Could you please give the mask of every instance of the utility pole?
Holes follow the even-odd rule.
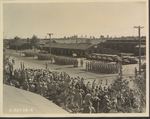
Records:
[[[50,55],[51,53],[51,35],[52,37],[53,33],[46,33],[48,34],[50,38],[49,43],[50,41]]]
[[[51,35],[52,37],[53,33],[47,33],[49,36],[51,41]]]
[[[119,66],[120,66],[119,71],[119,77],[122,81],[123,74],[122,72],[122,68],[123,58],[122,53],[120,53]]]
[[[139,45],[139,75],[141,75],[141,29],[145,27],[141,26],[134,26],[134,28],[138,29],[138,33]]]

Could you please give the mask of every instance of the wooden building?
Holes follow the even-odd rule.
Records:
[[[69,56],[73,56],[73,55],[77,57],[84,57],[87,53],[92,52],[91,46],[92,48],[93,44],[87,43],[48,43],[50,44],[45,44],[42,48],[42,50],[45,50],[52,54],[58,55]]]
[[[101,43],[100,42],[97,46],[98,48],[96,49],[101,49],[101,47],[102,47],[108,51],[105,53],[109,52],[108,50],[110,49],[110,53],[111,51],[115,51],[110,54],[125,53],[133,53],[134,55],[138,55],[138,50],[139,46],[138,48],[139,42],[138,37],[126,37],[128,38],[124,37],[126,38],[118,38],[110,40],[106,40],[105,42]],[[145,55],[146,49],[147,48],[142,46],[145,46],[146,44],[146,37],[141,37],[141,41],[142,47],[141,47],[142,53],[142,55]]]
[[[71,41],[72,42],[67,41],[70,39],[66,39],[64,38],[60,40],[64,41],[62,40],[67,40],[66,43],[63,43],[59,42],[60,39],[37,39],[38,41],[33,44],[33,40],[35,39],[25,39],[15,38],[4,43],[5,45],[3,46],[7,47],[9,43],[9,48],[12,49],[20,50],[23,49],[29,49],[34,47],[32,46],[36,46],[36,48],[46,51],[52,54],[59,55],[70,56],[85,57],[85,55],[93,53],[106,54],[110,54],[117,55],[121,53],[131,53],[135,55],[138,55],[139,49],[138,44],[139,46],[139,42],[138,37],[115,37],[113,38],[109,37],[105,37],[107,38],[93,39],[88,39],[90,42],[83,42],[82,40],[88,41],[87,40],[87,39],[82,39],[78,38],[79,39],[74,39],[72,40],[77,41],[76,43]],[[141,37],[142,51],[142,55],[145,55],[146,51],[146,37]],[[79,41],[80,39],[80,43]]]

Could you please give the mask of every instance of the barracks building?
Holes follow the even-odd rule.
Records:
[[[45,44],[42,48],[41,46],[41,50],[43,50],[47,51],[52,54],[58,55],[69,56],[73,56],[74,53],[77,57],[84,57],[87,53],[92,52],[92,48],[93,44],[89,43],[48,43],[50,44]]]
[[[79,57],[85,57],[87,53],[88,54],[93,53],[108,54],[112,54],[116,55],[120,53],[131,53],[135,55],[138,55],[139,49],[139,42],[138,37],[121,37],[119,38],[105,38],[105,41],[101,42],[101,39],[97,39],[97,43],[96,44],[92,42],[92,39],[90,40],[91,42],[85,42],[79,43],[81,42],[75,43],[61,43],[57,41],[57,42],[53,40],[53,42],[47,39],[45,41],[44,39],[40,39],[37,45],[39,49],[46,51],[52,54],[59,55],[69,56],[73,56],[73,54],[77,55]],[[17,49],[19,50],[24,49],[28,49],[32,48],[31,41],[31,39],[26,39],[14,40],[12,39],[7,43],[10,49]],[[145,55],[146,51],[146,37],[141,37],[141,44],[142,55]]]

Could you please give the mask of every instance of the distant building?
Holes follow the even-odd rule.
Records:
[[[73,56],[73,54],[76,54],[78,58],[79,57],[84,57],[88,52],[92,52],[91,46],[92,48],[93,44],[87,43],[48,43],[50,44],[45,44],[42,49],[48,51],[50,53],[57,55],[69,56]]]
[[[138,48],[139,42],[138,37],[119,37],[121,38],[110,39],[112,40],[107,40],[104,42],[99,44],[99,46],[103,46],[103,47],[111,49],[119,52],[128,53],[133,53],[134,55],[138,55]],[[141,50],[142,48],[142,55],[145,55],[146,51],[146,46],[145,48],[146,44],[146,37],[141,37],[141,42],[142,46]]]
[[[121,53],[131,53],[135,55],[138,55],[139,51],[139,42],[138,37],[134,37],[130,36],[132,37],[114,37],[116,38],[109,37],[93,38],[95,39],[84,38],[74,37],[73,39],[65,37],[66,38],[61,38],[43,39],[38,39],[38,41],[35,46],[39,49],[48,51],[50,53],[58,55],[62,55],[71,56],[76,53],[78,55],[76,56],[82,57],[86,55],[87,54],[93,53],[108,54],[113,54],[117,55]],[[16,38],[18,39],[5,39],[4,42],[4,47],[8,47],[11,49],[15,49],[19,50],[24,49],[28,49],[33,48],[31,41],[33,39],[20,39]],[[142,55],[145,55],[146,53],[146,37],[141,37],[141,42],[142,46],[141,49]]]

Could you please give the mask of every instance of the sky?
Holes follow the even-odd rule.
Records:
[[[146,34],[146,6],[145,2],[110,2],[112,3],[106,2],[88,2],[86,3],[30,3],[5,3],[3,6],[3,18],[4,38],[12,38],[18,36],[23,38],[30,37],[34,34],[41,38],[44,37],[48,37],[46,33],[53,33],[53,37],[61,37],[74,35],[83,36],[87,35],[87,37],[92,36],[98,37],[102,35],[106,36],[107,35],[114,37],[125,36],[136,36],[138,32],[133,26],[141,25],[145,27],[142,29],[141,34],[144,35]]]

